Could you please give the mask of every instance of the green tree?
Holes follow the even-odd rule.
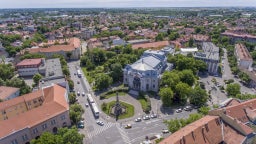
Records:
[[[68,94],[69,102],[70,104],[74,104],[77,100],[76,98],[76,94],[73,92],[72,92]]]
[[[160,95],[163,105],[164,106],[168,106],[166,107],[171,106],[173,98],[173,93],[172,89],[168,87],[163,87],[165,88],[161,88],[159,92],[159,97]]]
[[[40,138],[36,140],[32,140],[31,143],[32,144],[58,144],[56,143],[60,144],[63,144],[63,140],[60,135],[55,135],[49,132],[44,132],[40,137]]]
[[[95,87],[100,90],[106,89],[107,88],[112,84],[113,80],[110,76],[102,73],[98,74],[97,74],[95,78]]]
[[[164,39],[164,34],[163,33],[159,33],[156,37],[155,40],[158,41],[163,41]]]
[[[240,85],[237,83],[231,83],[233,84],[228,84],[226,88],[226,93],[227,91],[228,96],[234,97],[238,94],[240,94]]]
[[[194,41],[192,38],[190,38],[188,43],[189,47],[193,47]]]
[[[179,130],[182,126],[180,122],[177,118],[173,119],[163,122],[167,125],[167,126],[170,132],[174,133],[175,132]]]
[[[37,73],[33,76],[33,80],[36,85],[38,85],[38,84],[41,78],[42,79],[43,78],[41,74]]]
[[[31,88],[25,83],[25,81],[19,78],[12,78],[11,80],[7,79],[9,80],[6,80],[5,85],[7,86],[20,88],[20,95],[26,94],[31,92]]]
[[[111,76],[115,82],[116,81],[120,80],[120,78],[122,78],[123,73],[122,69],[122,65],[119,63],[115,63],[111,65],[111,69],[112,73],[111,71]]]
[[[172,90],[175,90],[175,86],[180,82],[180,77],[178,73],[174,71],[170,72],[164,72],[162,77],[161,80],[161,86],[168,86],[172,88]]]
[[[71,119],[72,123],[76,123],[75,124],[81,120],[82,119],[82,115],[84,111],[81,105],[77,104],[74,104],[70,106],[70,121]]]
[[[184,70],[180,72],[180,77],[182,82],[186,83],[191,86],[194,84],[195,80],[195,78],[193,72],[190,70]]]
[[[13,68],[11,64],[0,64],[0,78],[4,80],[9,79],[14,76],[14,66]]]
[[[176,85],[175,91],[176,93],[177,96],[178,94],[178,99],[179,99],[181,103],[186,103],[187,98],[188,98],[191,91],[191,88],[188,84],[180,82]]]
[[[198,110],[198,112],[204,115],[207,115],[210,110],[210,107],[202,106],[204,107],[200,107]]]
[[[77,128],[73,127],[69,129],[67,128],[59,128],[57,134],[53,134],[48,132],[44,132],[40,137],[41,138],[31,140],[30,144],[82,144],[83,142],[84,135],[83,135],[79,133],[78,132]]]
[[[206,91],[199,86],[197,86],[193,89],[192,90],[190,94],[190,103],[194,104],[195,105],[200,106],[206,103],[208,99],[208,96]]]

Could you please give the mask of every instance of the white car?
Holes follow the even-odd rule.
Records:
[[[151,117],[147,115],[143,117],[143,120],[149,120],[150,118]]]
[[[175,111],[177,113],[178,113],[182,112],[182,108],[180,108]]]
[[[77,95],[80,96],[80,92],[78,90]]]
[[[141,118],[137,118],[136,117],[135,122],[140,122],[141,120]]]
[[[97,120],[99,121],[96,121],[97,124],[101,126],[105,125],[104,124],[103,121]]]
[[[82,92],[82,96],[85,96],[85,94],[86,93]]]
[[[167,129],[162,129],[162,133],[165,133],[163,134],[168,133],[169,133],[169,130]]]
[[[153,118],[157,118],[157,115],[155,114],[151,114],[150,117]]]

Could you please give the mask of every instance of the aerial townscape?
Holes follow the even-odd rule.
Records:
[[[256,0],[225,0],[216,2],[211,0],[185,0],[179,1],[169,0],[138,0],[105,0],[76,0],[72,1],[64,0],[53,1],[12,0],[0,2],[0,144],[256,144]]]

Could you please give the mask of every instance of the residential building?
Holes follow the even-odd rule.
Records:
[[[132,44],[132,48],[134,49],[145,48],[155,48],[159,49],[169,45],[169,42],[167,41],[160,41],[156,42],[145,43],[139,44]]]
[[[69,112],[68,95],[66,89],[58,85],[51,85],[53,86],[46,87],[37,91],[0,103],[1,119],[4,115],[6,120],[0,119],[0,127],[2,128],[0,132],[0,143],[3,144],[15,143],[22,144],[27,144],[32,139],[37,138],[44,132],[49,132],[56,133],[58,128],[64,127],[66,126],[70,126]]]
[[[112,43],[113,46],[124,45],[127,43],[122,39],[121,38],[117,38],[113,40]]]
[[[202,52],[200,51],[194,53],[194,58],[201,60],[203,60],[205,63],[206,61],[207,67],[209,74],[218,74],[219,55],[219,47],[216,47],[213,43],[209,42],[204,42],[197,48],[200,50],[202,50]]]
[[[97,34],[96,30],[92,29],[84,29],[86,30],[82,30],[81,33],[81,38],[88,39],[95,35],[96,34]]]
[[[234,51],[236,58],[237,56],[237,62],[239,67],[247,69],[251,68],[253,63],[253,60],[249,52],[245,46],[243,44],[239,43],[235,45],[235,53]]]
[[[228,117],[222,116],[210,116],[208,115],[182,128],[160,142],[160,144],[224,144],[248,144],[251,142],[251,138],[255,136],[254,135],[253,130],[249,127],[245,125],[242,124],[236,120]]]
[[[32,76],[37,73],[44,74],[45,74],[45,59],[41,58],[36,58],[38,59],[27,59],[23,60],[17,64],[16,63],[16,68],[18,72],[19,76]]]
[[[30,53],[37,53],[45,55],[48,58],[52,58],[53,55],[58,54],[63,56],[67,59],[69,59],[69,56],[68,58],[67,53],[70,52],[71,54],[70,59],[75,59],[79,59],[81,55],[81,43],[79,39],[77,38],[71,38],[68,43],[68,44],[57,45],[53,45],[46,48],[32,48],[23,50],[20,54],[21,56],[24,52],[28,51]]]
[[[146,50],[143,54],[139,60],[134,63],[130,65],[126,65],[126,66],[123,70],[124,81],[123,79],[124,84],[129,86],[132,89],[139,91],[153,91],[157,92],[159,87],[160,75],[166,68],[167,66],[167,58],[164,52],[160,51]]]
[[[0,86],[0,99],[3,100],[9,100],[13,98],[18,97],[20,94],[20,90],[19,88],[11,87],[4,86]]]
[[[251,35],[247,34],[239,33],[235,33],[231,31],[226,31],[220,35],[229,37],[232,42],[241,41],[256,42],[256,36]]]

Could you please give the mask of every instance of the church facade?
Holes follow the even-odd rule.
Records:
[[[134,63],[130,65],[126,65],[126,66],[123,70],[123,80],[124,84],[128,86],[132,89],[138,91],[153,91],[157,92],[159,88],[160,78],[161,74],[165,69],[167,66],[167,60],[166,53],[162,51],[158,51],[148,50],[143,53],[143,54],[139,60]]]

